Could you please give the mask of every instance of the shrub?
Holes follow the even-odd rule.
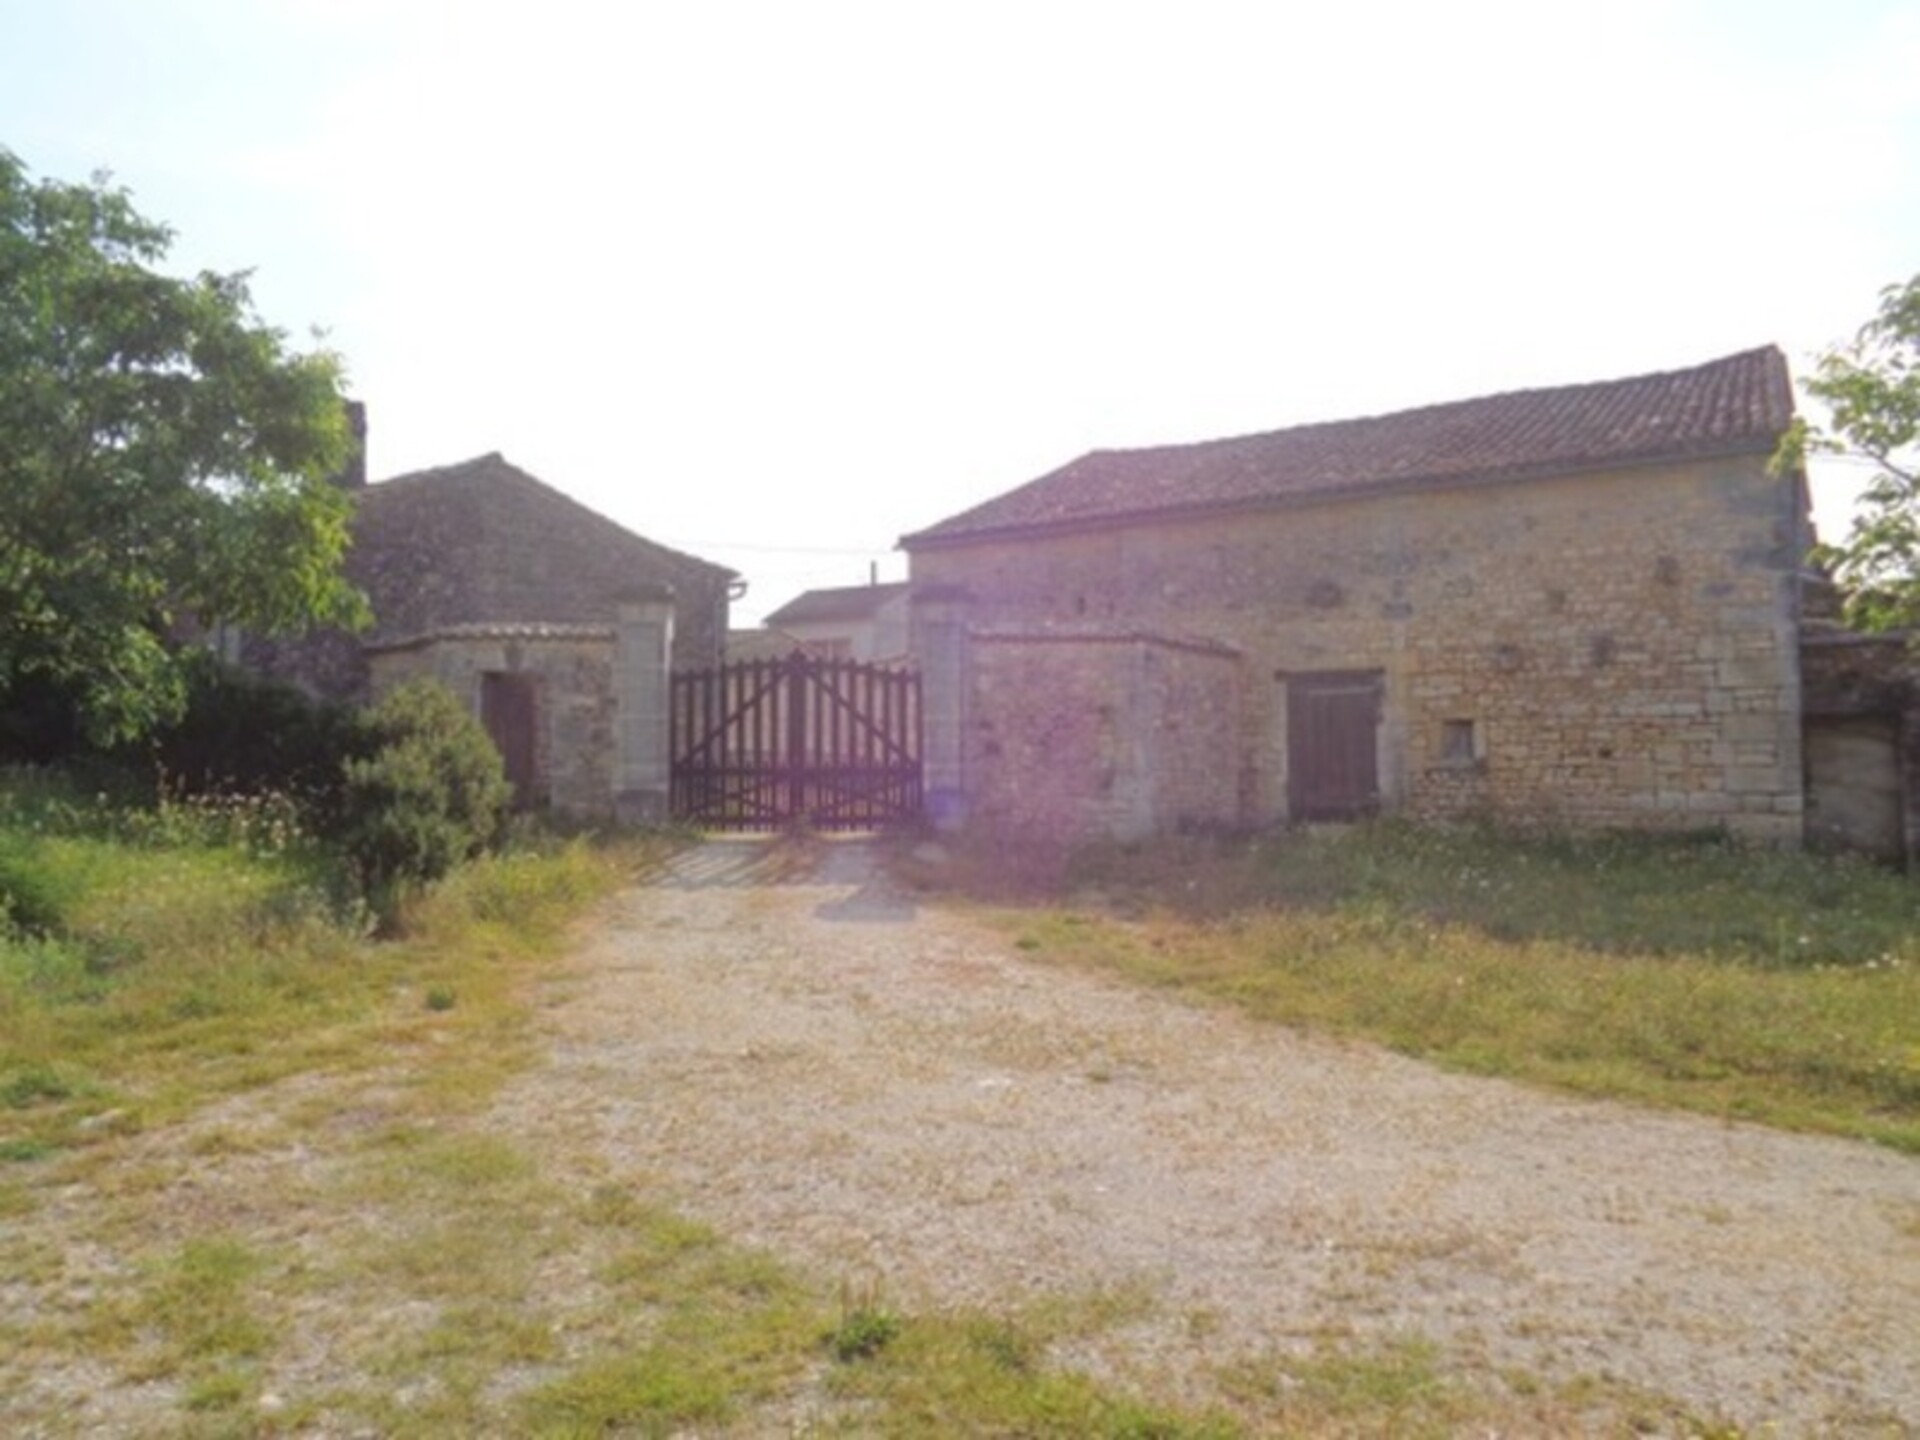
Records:
[[[403,892],[442,878],[456,865],[490,847],[502,832],[509,790],[499,754],[477,720],[444,687],[423,680],[397,689],[360,718],[355,757],[347,760],[337,838],[367,898],[386,913]]]
[[[156,734],[150,752],[170,787],[183,795],[289,795],[304,807],[326,814],[338,803],[343,764],[355,744],[354,718],[350,709],[312,698],[290,684],[240,671],[204,653],[189,661],[187,709],[179,721]]]

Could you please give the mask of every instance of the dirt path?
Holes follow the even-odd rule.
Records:
[[[827,845],[812,860],[754,842],[717,842],[687,853],[653,883],[629,893],[550,1012],[553,1062],[512,1088],[495,1120],[521,1134],[596,1152],[612,1172],[666,1183],[689,1213],[907,1306],[1013,1303],[1045,1293],[1144,1286],[1156,1303],[1091,1360],[1178,1384],[1237,1354],[1306,1347],[1317,1334],[1424,1336],[1453,1356],[1559,1379],[1595,1374],[1639,1385],[1748,1425],[1840,1431],[1920,1429],[1920,1163],[1863,1146],[1554,1097],[1502,1083],[1452,1076],[1374,1049],[1297,1035],[1029,960],[969,919],[917,907],[884,884],[863,846]]]

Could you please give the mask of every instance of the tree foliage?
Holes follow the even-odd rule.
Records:
[[[0,705],[13,706],[33,692],[70,695],[89,738],[101,742],[137,737],[181,711],[183,674],[170,638],[183,618],[268,631],[362,620],[365,603],[341,576],[351,501],[327,479],[342,466],[349,443],[335,356],[297,353],[253,314],[245,274],[177,278],[159,272],[173,234],[137,213],[127,193],[98,176],[88,185],[31,179],[19,158],[0,148]]]
[[[1880,310],[1848,344],[1831,349],[1818,360],[1815,374],[1804,381],[1805,390],[1828,406],[1831,418],[1828,428],[1799,424],[1782,445],[1781,460],[1800,465],[1810,451],[1849,454],[1871,462],[1875,473],[1862,492],[1861,506],[1844,543],[1821,546],[1815,558],[1831,570],[1845,595],[1847,620],[1861,629],[1880,630],[1920,624],[1920,362],[1920,275],[1882,291]]]

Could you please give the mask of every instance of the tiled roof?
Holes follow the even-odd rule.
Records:
[[[377,623],[364,643],[376,647],[467,628],[605,626],[612,622],[618,596],[650,583],[664,582],[691,591],[733,578],[730,570],[636,536],[492,453],[460,464],[416,472],[355,490],[354,542],[346,564],[349,576],[369,594]]]
[[[1792,418],[1791,390],[1785,358],[1771,345],[1687,369],[1605,382],[1513,392],[1394,413],[1185,445],[1090,453],[1051,473],[901,540],[909,551],[1003,534],[1053,530],[1191,511],[1248,508],[1384,491],[1520,478],[1689,458],[1769,452]]]
[[[889,601],[904,595],[909,587],[905,581],[892,583],[808,590],[766,616],[766,624],[775,627],[846,620],[862,620],[872,617]]]
[[[729,662],[749,660],[784,659],[797,650],[805,651],[807,643],[785,632],[769,627],[729,629],[726,639],[725,659]]]

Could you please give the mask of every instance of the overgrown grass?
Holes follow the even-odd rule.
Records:
[[[1623,833],[1521,835],[1479,827],[1436,828],[1385,820],[1364,826],[1301,830],[1252,842],[1177,840],[1142,848],[1091,849],[1075,854],[1065,876],[1069,887],[1104,887],[1132,903],[1205,916],[1262,907],[1372,909],[1435,924],[1466,926],[1496,941],[1558,940],[1603,953],[1704,957],[1769,967],[1861,964],[1920,955],[1920,884],[1870,861],[1750,847],[1712,836],[1663,837]]]
[[[1867,863],[1751,849],[1712,840],[1662,840],[1628,836],[1528,837],[1383,823],[1248,842],[1180,841],[1083,853],[1056,873],[1069,901],[1018,910],[1008,918],[1024,948],[1231,1003],[1263,1019],[1362,1036],[1472,1072],[1512,1076],[1580,1091],[1863,1138],[1920,1154],[1920,884]]]
[[[559,926],[615,881],[620,861],[583,843],[485,859],[411,907],[404,944],[370,944],[365,911],[341,901],[323,855],[300,839],[271,805],[226,800],[213,805],[127,807],[105,794],[78,794],[45,773],[8,774],[0,790],[0,1047],[0,1153],[51,1154],[179,1118],[221,1096],[298,1074],[383,1064],[393,1045],[436,1029],[485,1031],[484,1064],[497,1067],[521,1012],[511,1001],[512,968],[487,962],[549,946]],[[397,996],[459,992],[458,1016],[392,1003]]]

